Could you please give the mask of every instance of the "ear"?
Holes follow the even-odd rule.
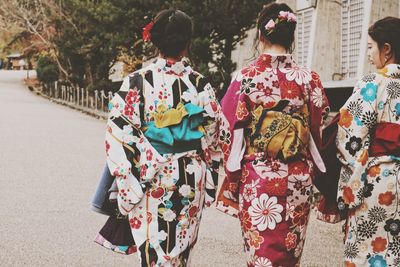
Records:
[[[260,29],[258,33],[258,38],[260,42],[264,43],[268,42],[268,41],[263,34],[262,35]]]
[[[381,50],[382,50],[382,52],[385,56],[390,57],[392,56],[392,46],[388,43],[384,43]]]
[[[257,36],[257,37],[259,41],[263,41],[263,39],[264,39],[260,29],[258,29]]]

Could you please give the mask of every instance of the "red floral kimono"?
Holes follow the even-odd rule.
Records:
[[[262,54],[254,63],[240,71],[233,80],[222,102],[222,109],[230,124],[230,132],[223,134],[226,177],[219,194],[217,208],[229,214],[240,218],[248,266],[298,266],[303,248],[310,210],[312,191],[313,164],[310,147],[316,148],[320,143],[321,128],[329,112],[328,103],[318,75],[296,64],[290,55],[278,55]]]

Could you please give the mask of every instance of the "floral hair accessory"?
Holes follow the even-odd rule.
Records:
[[[266,25],[265,24],[266,34],[267,35],[271,34],[274,30],[277,24],[284,22],[292,22],[296,23],[297,19],[295,15],[292,13],[288,11],[280,11],[278,16],[279,17],[274,20],[270,19]]]
[[[142,37],[145,42],[146,42],[150,41],[151,37],[151,32],[150,32],[154,25],[154,22],[152,21],[146,25],[143,29],[143,32]]]
[[[272,20],[269,20],[267,24],[266,23],[265,28],[267,31],[271,31],[275,28],[275,24],[274,20],[270,19]]]

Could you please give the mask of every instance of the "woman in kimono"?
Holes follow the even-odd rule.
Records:
[[[337,139],[338,157],[343,165],[339,181],[338,197],[339,209],[347,212],[344,258],[345,266],[400,266],[400,175],[400,18],[388,17],[378,21],[369,28],[368,49],[368,55],[371,62],[379,70],[375,73],[368,74],[361,78],[355,87],[352,95],[341,109]]]
[[[208,206],[213,202],[218,178],[218,168],[221,156],[218,148],[219,130],[221,119],[220,107],[215,98],[213,89],[205,77],[193,70],[185,58],[192,34],[192,21],[184,12],[177,10],[163,10],[145,27],[143,36],[145,40],[151,41],[159,50],[159,56],[153,63],[131,74],[124,79],[122,86],[109,104],[110,112],[107,124],[106,141],[107,164],[116,181],[119,213],[128,217],[133,238],[142,266],[188,266],[191,250],[196,242],[203,206]]]
[[[314,153],[320,141],[321,129],[329,111],[327,100],[318,75],[297,64],[290,53],[294,38],[296,23],[296,18],[291,9],[285,4],[274,3],[263,7],[257,20],[258,38],[262,52],[252,64],[240,70],[234,78],[221,104],[224,113],[229,123],[232,132],[225,134],[225,139],[230,140],[230,145],[224,149],[227,176],[218,197],[217,208],[229,214],[240,217],[241,226],[248,266],[281,266],[288,267],[299,266],[309,217],[313,182],[313,163],[310,150]]]

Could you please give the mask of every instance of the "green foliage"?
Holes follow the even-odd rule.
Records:
[[[192,0],[174,0],[171,4],[181,9],[191,15],[194,21],[194,38],[192,46],[192,57],[195,66],[202,67],[198,70],[210,78],[211,82],[217,87],[219,97],[223,95],[231,79],[231,74],[236,68],[235,64],[231,61],[231,55],[234,48],[245,36],[246,31],[255,25],[257,15],[263,5],[273,1],[269,0],[208,0],[204,1]]]
[[[37,77],[40,82],[45,83],[50,83],[58,80],[59,74],[58,66],[57,65],[50,57],[46,56],[41,56],[38,61],[37,64]]]
[[[123,52],[125,57],[129,56],[134,58],[133,62],[139,62],[149,55],[149,46],[144,44],[141,40],[142,29],[156,13],[165,8],[173,8],[180,9],[192,16],[194,23],[194,34],[190,54],[195,69],[208,77],[220,93],[224,91],[229,83],[231,74],[236,67],[231,60],[231,53],[237,43],[245,37],[245,32],[254,25],[257,15],[263,4],[271,1],[251,0],[171,0],[167,1],[155,0],[61,0],[64,16],[54,17],[54,25],[56,33],[53,40],[59,53],[57,57],[69,73],[68,80],[80,86],[86,86],[97,87],[98,82],[107,80],[110,67]]]

